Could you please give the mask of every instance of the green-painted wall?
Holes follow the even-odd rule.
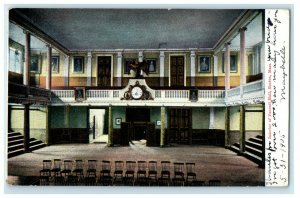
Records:
[[[70,128],[87,128],[87,107],[71,107],[70,110]]]
[[[192,111],[192,129],[207,129],[209,128],[210,116],[210,108],[193,108]]]
[[[70,126],[68,127],[73,128],[86,128],[87,126],[87,107],[70,107],[70,117],[69,115],[70,121],[69,119]],[[66,116],[65,113],[65,107],[51,107],[51,119],[50,124],[51,122],[51,128],[66,128],[65,123]]]
[[[215,110],[215,129],[225,130],[225,108],[221,107],[216,107]]]
[[[50,127],[53,128],[65,128],[64,121],[65,123],[64,107],[51,107],[50,113],[51,111],[50,122]]]
[[[157,129],[161,129],[159,128],[161,127],[156,125],[156,121],[159,120],[160,122],[161,118],[161,111],[160,107],[152,107],[150,113],[151,111],[150,120],[151,122],[155,123],[155,128]]]
[[[116,122],[116,118],[121,118],[123,123],[124,122],[126,121],[126,107],[112,107],[113,124],[113,128],[118,129],[122,128],[121,127],[121,125],[117,125]]]

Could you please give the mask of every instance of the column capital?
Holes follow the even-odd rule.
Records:
[[[190,57],[192,58],[196,56],[195,51],[191,51],[190,54],[191,52]]]
[[[160,56],[161,58],[165,57],[164,51],[160,51]]]
[[[92,57],[92,52],[90,51],[87,52],[87,57]]]
[[[117,52],[117,58],[122,58],[122,51],[118,51],[120,52]]]
[[[239,32],[244,31],[248,30],[247,29],[247,27],[241,27],[239,30]]]
[[[223,45],[226,47],[231,45],[231,42],[227,42]]]
[[[53,45],[49,44],[44,45],[48,48],[52,48],[52,46]]]

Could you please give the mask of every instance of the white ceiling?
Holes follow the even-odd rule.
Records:
[[[191,48],[212,48],[243,11],[238,9],[230,10],[224,10],[208,9],[204,10],[198,9],[174,9],[170,10],[164,9],[18,9],[23,15],[35,25],[55,40],[71,51],[92,49],[90,50],[109,49],[151,49],[166,48],[170,49]]]

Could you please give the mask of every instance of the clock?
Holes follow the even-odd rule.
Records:
[[[140,99],[141,98],[143,94],[143,90],[138,86],[136,86],[132,88],[131,93],[133,99]]]

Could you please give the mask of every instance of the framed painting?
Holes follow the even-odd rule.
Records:
[[[84,62],[84,57],[82,56],[74,56],[73,59],[73,72],[76,73],[83,73],[84,71],[83,72]]]
[[[122,118],[117,118],[116,117],[115,122],[116,125],[120,125],[122,121]]]
[[[157,71],[157,67],[156,66],[157,60],[155,59],[146,59],[147,65],[148,63],[148,68],[150,73],[156,73]]]
[[[131,58],[127,58],[125,59],[124,60],[124,71],[123,69],[125,75],[126,74],[130,74],[130,64],[135,64],[133,63],[137,62],[137,59]]]
[[[230,55],[230,72],[232,73],[236,73],[237,71],[237,55]],[[223,52],[222,57],[222,72],[225,73],[225,56]]]
[[[51,69],[53,73],[59,73],[59,56],[52,56],[51,59]]]
[[[39,56],[37,55],[32,55],[30,58],[30,72],[35,73],[40,73],[40,63]]]
[[[75,97],[75,100],[78,102],[85,100],[85,88],[83,87],[76,87],[75,90],[75,95],[74,93]]]
[[[211,57],[207,56],[199,56],[198,59],[198,72],[201,73],[210,73],[211,71]]]

